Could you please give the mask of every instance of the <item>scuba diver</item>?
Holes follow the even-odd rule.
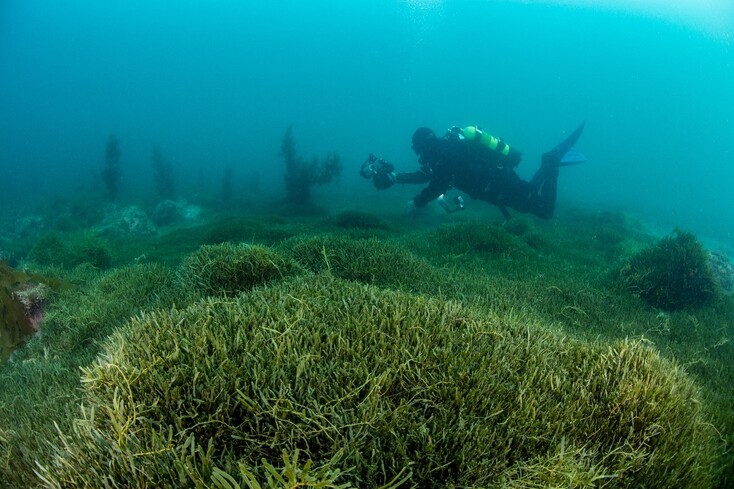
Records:
[[[363,164],[359,174],[371,180],[377,189],[384,190],[395,184],[429,184],[408,203],[408,212],[424,206],[436,198],[447,212],[464,209],[463,199],[457,196],[455,209],[450,209],[442,195],[452,187],[467,194],[470,198],[486,201],[498,207],[506,219],[510,218],[508,207],[523,213],[530,213],[545,219],[552,218],[555,208],[559,167],[585,162],[585,156],[572,149],[584,129],[585,121],[575,131],[556,147],[542,155],[541,166],[529,182],[521,179],[514,170],[521,160],[521,153],[500,139],[489,134],[474,126],[462,128],[453,127],[440,139],[430,128],[422,127],[415,131],[412,138],[412,148],[419,158],[420,170],[409,173],[395,173],[393,165],[371,154]]]

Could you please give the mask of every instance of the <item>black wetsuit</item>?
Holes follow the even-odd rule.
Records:
[[[440,196],[451,188],[455,188],[467,194],[472,198],[489,202],[499,207],[505,217],[509,217],[508,207],[524,213],[532,213],[542,218],[551,218],[555,209],[558,168],[558,159],[549,154],[544,155],[543,163],[530,182],[522,180],[515,172],[514,168],[520,160],[520,153],[513,149],[507,156],[472,141],[458,138],[442,138],[437,140],[435,148],[430,154],[421,158],[421,170],[410,173],[400,173],[396,175],[395,183],[415,184],[428,183],[427,187],[413,199],[415,204],[419,208]]]

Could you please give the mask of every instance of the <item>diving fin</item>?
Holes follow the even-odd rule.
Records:
[[[583,131],[585,125],[585,121],[583,121],[576,130],[563,141],[550,151],[549,153],[554,155],[558,157],[562,162],[566,156],[577,141]],[[575,164],[574,162],[569,164]],[[581,161],[576,162],[580,163]]]
[[[570,166],[580,164],[586,162],[587,158],[580,152],[574,149],[570,149],[564,154],[560,160],[559,166]]]

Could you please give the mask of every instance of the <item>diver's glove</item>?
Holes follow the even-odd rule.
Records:
[[[453,199],[454,205],[456,206],[452,208],[446,200],[444,193],[437,198],[438,204],[443,208],[445,212],[449,214],[454,212],[461,211],[465,210],[465,205],[464,200],[462,196],[458,196]]]

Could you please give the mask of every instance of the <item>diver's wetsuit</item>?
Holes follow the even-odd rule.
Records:
[[[397,173],[395,183],[415,184],[428,183],[427,187],[413,199],[416,207],[422,207],[453,187],[467,194],[472,198],[489,202],[499,207],[505,217],[509,217],[507,206],[523,213],[531,213],[546,219],[552,217],[555,208],[559,160],[549,152],[544,155],[541,167],[530,182],[522,180],[513,169],[519,162],[521,156],[519,152],[512,150],[508,156],[468,141],[455,138],[439,138],[435,149],[430,156],[420,158],[421,170],[410,173]]]

